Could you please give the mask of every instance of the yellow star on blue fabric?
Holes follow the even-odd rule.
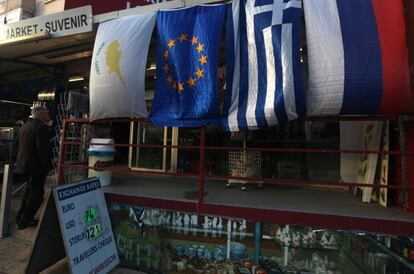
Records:
[[[205,51],[205,44],[199,41],[199,37],[194,35],[189,38],[189,35],[185,33],[181,33],[178,37],[174,37],[168,40],[167,46],[162,54],[165,62],[163,68],[163,70],[166,76],[165,77],[166,81],[171,89],[180,93],[184,92],[186,89],[190,89],[194,88],[197,84],[197,79],[205,78],[205,69],[202,67],[208,63],[208,57]],[[174,48],[175,51],[181,48],[180,44],[189,43],[199,57],[197,59],[199,66],[196,71],[187,78],[177,79],[177,76],[173,69],[174,68],[172,59],[170,59],[171,52]],[[178,45],[175,41],[179,41]]]

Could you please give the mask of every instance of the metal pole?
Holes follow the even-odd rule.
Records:
[[[247,173],[247,168],[249,164],[248,162],[247,164],[248,159],[247,154],[248,152],[245,150],[243,150],[243,171],[244,177],[248,177],[249,176]],[[246,136],[247,132],[245,131],[243,131],[243,148],[246,149],[247,145]],[[243,190],[247,190],[248,181],[247,179],[242,181],[243,182],[242,185],[241,189]]]
[[[11,189],[13,182],[13,165],[11,164],[6,164],[4,167],[4,171],[2,191],[0,209],[0,238],[4,238],[9,234],[8,227],[9,214],[11,199]]]
[[[67,127],[67,120],[64,120],[63,122],[63,126],[61,135],[60,140],[60,145],[58,159],[58,163],[56,179],[56,185],[64,184],[63,179],[63,167],[65,159],[65,143]]]
[[[284,255],[283,266],[286,267],[287,267],[289,260],[289,246],[285,245],[287,246],[284,246]],[[289,231],[290,228],[289,225],[286,225],[286,229],[288,236],[290,232]]]
[[[200,149],[199,170],[199,182],[198,203],[198,207],[202,206],[204,203],[204,196],[205,172],[205,146],[206,132],[206,128],[202,126],[200,134]]]
[[[262,237],[261,230],[261,224],[260,222],[256,222],[255,225],[255,236],[254,255],[254,263],[255,265],[259,265],[260,260],[261,248],[261,241]]]
[[[404,209],[407,210],[409,206],[408,195],[408,174],[407,153],[407,145],[406,140],[405,129],[404,124],[406,120],[406,116],[399,116],[398,122],[399,130],[399,142],[401,154],[401,172],[402,186],[403,188],[401,193],[400,191],[400,201],[402,202],[403,206]]]
[[[26,188],[27,184],[27,182],[24,183],[14,190],[11,195],[12,197],[19,193],[20,191]]]
[[[229,260],[230,260],[230,249],[231,245],[232,229],[232,220],[233,219],[229,218],[227,224],[227,236],[226,253],[226,259]]]

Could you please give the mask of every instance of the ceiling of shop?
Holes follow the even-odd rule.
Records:
[[[13,73],[34,68],[49,69],[57,68],[61,67],[64,63],[90,57],[92,54],[93,46],[96,32],[90,32],[64,37],[47,39],[11,45],[6,45],[0,46],[0,80],[5,80],[4,78]]]

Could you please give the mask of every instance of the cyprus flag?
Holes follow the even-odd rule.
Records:
[[[145,101],[145,80],[146,62],[151,36],[155,24],[156,16],[155,12],[141,15],[131,16],[111,21],[105,22],[99,25],[94,47],[91,67],[90,80],[90,119],[94,120],[107,118],[132,117],[148,117]]]

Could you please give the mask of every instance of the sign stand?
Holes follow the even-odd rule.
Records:
[[[67,255],[70,272],[74,274],[81,273],[87,273],[91,274],[102,273],[107,273],[120,263],[116,245],[103,192],[98,178],[95,177],[81,182],[59,186],[53,189],[53,195],[49,193],[46,206],[41,218],[41,221],[37,231],[35,241],[25,273],[31,274],[39,272],[52,265]]]
[[[13,181],[13,172],[14,174],[13,165],[11,164],[6,164],[4,167],[3,182],[1,195],[0,208],[0,238],[4,238],[8,236],[9,232],[9,213],[11,202],[11,198],[12,194],[11,192]]]
[[[47,196],[47,202],[40,219],[40,222],[36,231],[34,244],[33,244],[28,263],[26,267],[25,273],[30,274],[35,274],[51,266],[66,256],[62,235],[53,196],[50,191]]]

